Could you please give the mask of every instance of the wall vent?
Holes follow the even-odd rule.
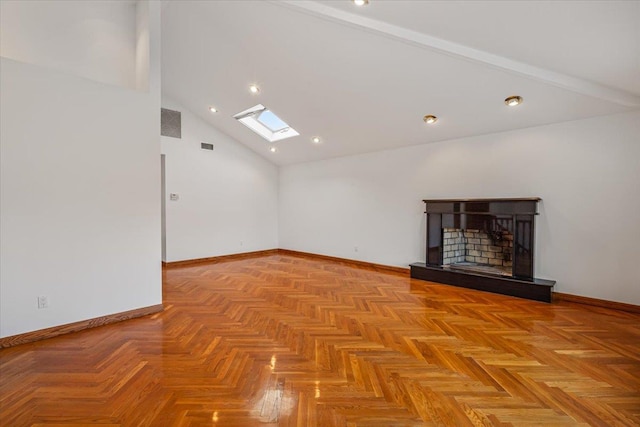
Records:
[[[181,112],[162,108],[161,111],[161,135],[176,138],[181,138]]]
[[[214,145],[209,143],[203,143],[205,142],[201,143],[201,148],[205,150],[214,150]]]

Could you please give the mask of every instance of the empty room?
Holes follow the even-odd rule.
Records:
[[[640,1],[220,0],[0,0],[0,426],[283,426],[307,427],[476,426],[640,426],[640,215]]]

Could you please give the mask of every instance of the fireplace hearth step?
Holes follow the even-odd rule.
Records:
[[[523,280],[512,277],[499,276],[494,274],[484,274],[480,272],[446,268],[434,266],[429,266],[424,263],[418,262],[410,265],[410,270],[412,278],[472,289],[550,303],[552,299],[552,289],[556,282],[551,280],[534,278],[533,280]]]
[[[446,269],[470,272],[493,276],[508,277],[512,277],[512,273],[504,268],[503,269],[486,265],[482,265],[475,263],[465,262],[450,264],[441,266]]]

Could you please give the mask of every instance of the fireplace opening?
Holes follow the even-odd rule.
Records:
[[[478,275],[508,276],[522,280],[533,280],[534,232],[537,198],[528,199],[505,199],[425,200],[427,218],[426,249],[426,265],[448,270],[467,270]]]
[[[442,266],[445,268],[501,276],[512,276],[513,235],[508,229],[493,231],[474,229],[442,228],[443,256]]]

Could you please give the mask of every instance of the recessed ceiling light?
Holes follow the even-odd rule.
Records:
[[[428,124],[432,124],[436,123],[438,119],[436,116],[432,115],[425,115],[423,118],[424,122]]]
[[[270,150],[273,154],[274,153],[277,151],[276,147],[271,147]]]
[[[506,105],[511,106],[515,106],[519,105],[523,102],[523,98],[520,96],[511,96],[507,98],[504,101]]]
[[[353,0],[353,3],[357,6],[365,6],[369,4],[369,0]]]
[[[318,144],[322,141],[321,140],[320,138],[321,137],[315,136],[311,139],[313,143]]]
[[[216,108],[212,106],[210,108],[209,106],[209,111],[212,113],[216,113],[218,112],[217,108]]]
[[[260,89],[257,84],[251,84],[249,87],[249,91],[254,94],[256,94],[260,92]]]

